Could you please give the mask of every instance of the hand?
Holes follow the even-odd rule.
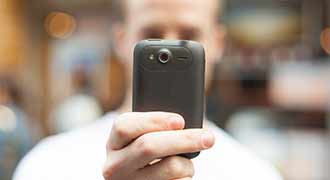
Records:
[[[120,115],[113,125],[110,136],[107,143],[107,160],[104,166],[103,175],[106,180],[190,180],[194,174],[194,168],[191,160],[175,155],[179,154],[195,152],[207,149],[212,147],[214,143],[214,138],[211,132],[201,129],[187,129],[183,130],[184,126],[184,119],[178,114],[162,112],[150,112],[140,113],[134,112]]]

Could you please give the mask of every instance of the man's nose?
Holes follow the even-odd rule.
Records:
[[[179,39],[179,37],[178,33],[172,31],[167,33],[166,33],[164,37],[164,39],[170,39],[174,40]]]

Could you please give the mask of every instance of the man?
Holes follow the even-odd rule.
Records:
[[[17,170],[15,180],[70,179],[89,180],[93,179],[120,180],[188,180],[193,178],[197,180],[238,180],[245,179],[276,180],[281,179],[271,166],[260,160],[247,150],[241,146],[210,122],[205,123],[206,129],[182,130],[184,123],[183,118],[178,114],[163,112],[131,113],[118,114],[131,111],[131,91],[129,88],[126,101],[119,111],[111,113],[95,124],[91,126],[44,140],[23,160]],[[123,0],[116,7],[121,13],[121,18],[117,19],[115,27],[115,33],[117,52],[125,62],[127,69],[128,77],[131,77],[132,67],[132,53],[134,46],[139,40],[149,38],[180,39],[189,39],[199,41],[204,45],[206,52],[206,89],[209,85],[212,67],[223,50],[223,31],[217,23],[217,15],[220,5],[218,0]],[[205,150],[197,158],[190,160],[174,155],[189,152],[201,151]]]

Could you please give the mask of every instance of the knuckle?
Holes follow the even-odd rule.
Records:
[[[194,176],[195,172],[194,166],[192,161],[190,160],[189,159],[187,165],[188,169],[187,167],[188,173],[188,175],[192,176],[190,177]]]
[[[119,161],[115,161],[111,159],[108,159],[104,166],[103,167],[103,176],[106,180],[111,179],[116,175],[119,170],[121,168],[119,168],[121,163]]]
[[[128,132],[126,127],[127,127],[124,122],[123,119],[120,118],[116,120],[113,125],[112,129],[116,135],[120,138],[124,138],[129,136],[130,135],[129,132]]]
[[[195,141],[196,140],[196,136],[195,132],[186,132],[188,133],[184,133],[184,138],[188,140],[194,140]]]
[[[183,159],[181,159],[177,157],[174,157],[170,159],[168,163],[168,168],[171,173],[178,174],[182,174],[182,172],[184,169],[184,164],[182,160]]]
[[[197,142],[199,142],[199,138],[197,138],[195,134],[188,132],[190,133],[185,133],[184,132],[183,137],[185,140],[187,142],[195,144]]]
[[[112,178],[114,173],[114,170],[113,170],[109,168],[105,168],[104,166],[103,171],[103,176],[105,180],[108,180]]]
[[[169,118],[174,117],[183,118],[182,116],[174,113],[160,112],[152,112],[154,113],[150,113],[147,118],[149,119],[150,125],[158,129],[162,129],[162,130],[166,129],[170,129],[172,128],[172,124],[169,122]],[[183,121],[182,124],[184,123]]]
[[[185,141],[186,142],[190,144],[191,151],[192,150],[196,150],[201,148],[200,133],[201,132],[194,131],[190,132],[184,133],[183,137]]]
[[[158,126],[163,126],[167,127],[166,121],[162,118],[161,119],[159,115],[157,116],[149,116],[150,123],[153,125]]]
[[[107,157],[106,161],[103,166],[102,174],[105,179],[106,180],[111,180],[117,177],[118,176],[122,176],[123,169],[126,169],[125,161],[126,162],[128,158],[125,156],[121,156],[120,154],[114,153],[110,153],[112,154],[108,154]]]
[[[181,157],[173,157],[169,160],[168,165],[168,169],[171,174],[178,176],[193,176],[194,172],[193,164],[192,164],[191,160],[186,159]]]
[[[142,156],[151,156],[155,153],[155,149],[152,144],[150,140],[149,139],[149,135],[144,135],[142,136],[138,139],[136,143],[137,143],[137,150],[138,148]]]

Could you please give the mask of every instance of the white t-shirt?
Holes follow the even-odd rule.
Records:
[[[110,113],[90,126],[62,134],[47,138],[38,144],[21,162],[16,170],[13,180],[102,180],[102,167],[106,159],[106,142],[109,136],[113,120],[119,115],[115,113]],[[213,148],[202,152],[197,158],[193,159],[195,170],[194,180],[283,180],[277,172],[272,166],[257,157],[230,137],[224,132],[213,124],[209,122],[208,126],[214,133],[216,138],[216,142]]]

